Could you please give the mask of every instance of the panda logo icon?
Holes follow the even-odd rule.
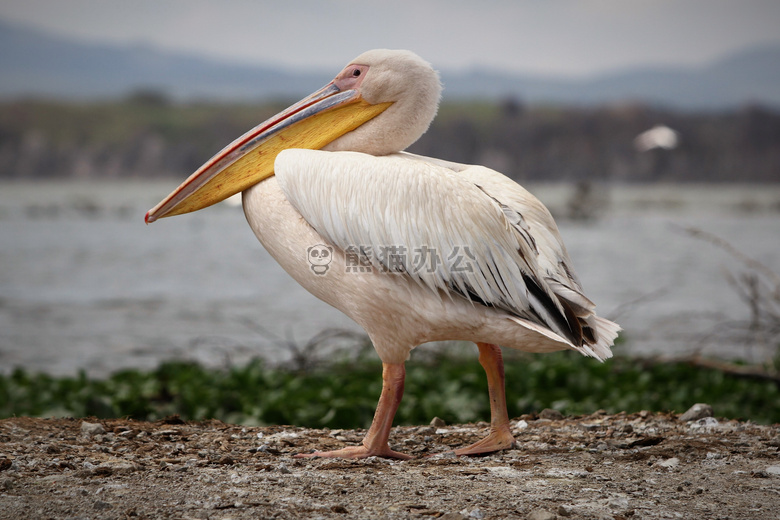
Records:
[[[307,257],[313,272],[318,275],[323,275],[327,273],[332,259],[333,247],[322,244],[318,244],[307,248]]]

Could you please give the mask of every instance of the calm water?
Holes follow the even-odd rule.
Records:
[[[211,365],[241,362],[257,355],[280,361],[289,355],[279,340],[304,342],[325,328],[360,329],[346,317],[308,294],[283,272],[256,241],[239,207],[224,204],[190,215],[168,219],[145,227],[143,213],[171,190],[173,182],[145,184],[0,184],[0,370],[7,372],[17,366],[59,374],[71,374],[82,368],[97,376],[125,367],[154,367],[163,359],[192,359]],[[561,231],[587,292],[603,315],[617,319],[626,330],[627,344],[620,349],[633,353],[683,354],[697,348],[724,355],[766,355],[759,349],[748,351],[732,338],[714,333],[724,320],[746,320],[749,312],[728,283],[726,272],[739,272],[742,266],[722,250],[682,233],[679,226],[693,226],[719,235],[747,254],[780,273],[780,188],[639,187],[615,189],[603,193],[609,209],[595,222],[559,221]],[[553,210],[562,209],[571,193],[569,187],[539,187],[535,191]]]

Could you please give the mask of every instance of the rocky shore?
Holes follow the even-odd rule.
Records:
[[[216,422],[184,422],[175,417],[154,423],[126,420],[9,418],[0,421],[0,518],[331,518],[547,519],[561,518],[630,519],[650,518],[777,519],[780,514],[780,428],[713,418],[707,408],[682,416],[648,413],[563,417],[552,411],[519,417],[512,422],[517,441],[516,448],[484,457],[456,458],[450,450],[479,439],[487,424],[406,426],[394,428],[390,446],[415,456],[412,461],[296,459],[292,455],[317,449],[332,449],[360,442],[364,431],[273,427],[245,427]]]

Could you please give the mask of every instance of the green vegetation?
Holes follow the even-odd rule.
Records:
[[[128,417],[155,420],[174,413],[188,420],[216,418],[227,422],[264,425],[277,424],[339,428],[365,427],[370,423],[381,387],[381,367],[374,354],[351,359],[345,358],[304,371],[271,367],[259,361],[228,369],[210,369],[193,363],[169,362],[152,371],[124,370],[102,380],[91,379],[82,374],[77,377],[55,377],[18,370],[0,378],[0,415]],[[713,369],[696,367],[683,363],[657,363],[619,356],[603,364],[571,352],[543,355],[507,354],[506,367],[508,404],[510,417],[554,407],[566,414],[582,414],[604,409],[608,412],[651,410],[683,412],[694,403],[705,402],[713,405],[716,415],[762,423],[780,423],[780,386],[774,382],[738,377]],[[448,356],[417,353],[407,365],[406,392],[395,424],[426,424],[436,415],[451,423],[490,420],[485,376],[475,356]]]

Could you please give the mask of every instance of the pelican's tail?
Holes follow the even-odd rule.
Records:
[[[574,348],[583,354],[604,361],[612,356],[611,347],[617,337],[621,327],[615,323],[595,315],[595,304],[584,295],[574,280],[570,280],[568,284],[552,278],[547,278],[546,281],[552,292],[562,313],[559,319],[560,329]]]
[[[575,348],[585,355],[604,361],[613,355],[611,348],[619,333],[622,329],[619,325],[609,320],[593,315],[588,320],[588,326],[592,329],[595,334],[595,342],[584,341],[582,345]]]

